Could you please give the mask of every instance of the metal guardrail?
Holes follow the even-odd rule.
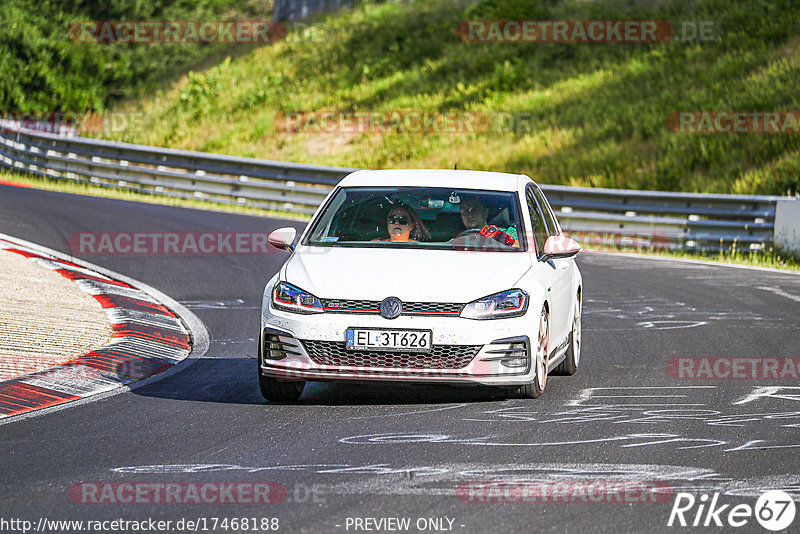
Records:
[[[609,242],[629,246],[711,251],[726,250],[734,246],[740,249],[763,250],[774,241],[776,208],[778,200],[785,197],[769,196],[709,194],[554,186],[542,185],[543,189],[552,206],[559,211],[558,217],[564,230],[586,241]]]
[[[163,148],[47,133],[17,128],[7,124],[0,126],[0,166],[48,177],[95,183],[99,185],[164,195],[254,206],[307,215],[311,214],[330,190],[341,178],[356,169],[299,164]],[[585,241],[615,246],[716,250],[733,247],[761,250],[773,243],[777,200],[783,197],[682,193],[541,185],[565,231]]]
[[[7,125],[0,127],[0,166],[50,177],[92,182],[99,185],[164,195],[254,206],[310,215],[331,189],[341,178],[356,169],[307,165],[162,148],[73,136],[64,136],[30,130],[14,129]]]
[[[335,10],[345,6],[350,6],[354,3],[353,0],[275,0],[273,8],[273,19],[277,21],[306,19],[314,15],[327,11]]]

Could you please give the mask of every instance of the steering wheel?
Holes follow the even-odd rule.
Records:
[[[463,231],[458,234],[451,239],[451,241],[455,241],[456,239],[463,238],[475,234],[479,235],[482,230],[482,228],[471,228]]]
[[[490,248],[497,244],[493,239],[481,234],[482,228],[471,228],[463,231],[449,241],[456,249],[473,250],[484,250],[488,247]]]

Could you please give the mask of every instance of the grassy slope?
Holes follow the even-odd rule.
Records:
[[[697,135],[672,133],[666,126],[666,117],[675,110],[800,110],[800,4],[789,0],[665,0],[658,2],[551,0],[486,0],[466,5],[455,0],[417,0],[413,2],[375,4],[369,1],[353,11],[330,16],[315,31],[319,41],[291,40],[251,50],[248,54],[186,77],[150,97],[125,101],[118,110],[146,110],[146,125],[107,136],[133,142],[303,162],[362,167],[453,167],[525,172],[543,183],[692,191],[779,194],[800,189],[800,135],[763,135],[753,134]],[[642,44],[464,44],[456,37],[455,26],[463,19],[600,19],[713,20],[718,37],[709,42]],[[532,131],[434,135],[408,134],[285,134],[272,126],[276,111],[342,110],[474,110],[527,113],[532,119]]]
[[[0,112],[70,112],[103,111],[110,102],[144,91],[152,90],[165,79],[220,53],[236,53],[240,47],[223,44],[90,44],[71,41],[67,29],[76,21],[138,21],[270,19],[270,4],[254,0],[99,0],[3,0],[0,14]]]

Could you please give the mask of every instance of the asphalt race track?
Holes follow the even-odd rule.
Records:
[[[550,377],[544,396],[536,400],[508,400],[490,389],[309,383],[299,405],[265,403],[257,389],[255,353],[260,299],[264,283],[287,258],[285,252],[265,255],[87,255],[82,258],[149,284],[190,308],[205,324],[212,340],[204,357],[171,376],[141,388],[52,413],[0,425],[0,507],[3,518],[171,520],[206,518],[206,531],[231,532],[207,523],[214,518],[277,518],[280,532],[355,532],[355,518],[410,518],[410,531],[501,532],[654,532],[678,530],[667,526],[674,495],[655,503],[583,502],[469,502],[456,490],[473,481],[659,481],[678,491],[719,496],[719,503],[753,505],[764,490],[781,488],[800,501],[800,381],[743,379],[677,380],[668,375],[668,361],[680,357],[783,358],[800,356],[800,279],[799,275],[604,254],[581,254],[578,261],[584,277],[583,352],[580,371],[573,377]],[[249,216],[200,211],[0,186],[0,232],[67,252],[67,237],[74,232],[215,231],[266,232],[288,223]],[[80,483],[267,482],[285,485],[287,499],[273,504],[86,504],[69,489]],[[741,532],[765,532],[752,518]]]

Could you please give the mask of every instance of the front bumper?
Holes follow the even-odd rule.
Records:
[[[302,315],[275,310],[268,304],[263,311],[261,339],[263,357],[258,364],[263,375],[288,380],[337,381],[380,381],[471,385],[514,386],[532,383],[535,371],[531,359],[531,343],[528,333],[534,330],[527,315],[515,318],[481,321],[457,317],[403,316],[389,320],[377,315],[326,313],[311,315]],[[400,329],[432,330],[433,350],[429,353],[347,351],[344,347],[346,329],[353,327]]]

